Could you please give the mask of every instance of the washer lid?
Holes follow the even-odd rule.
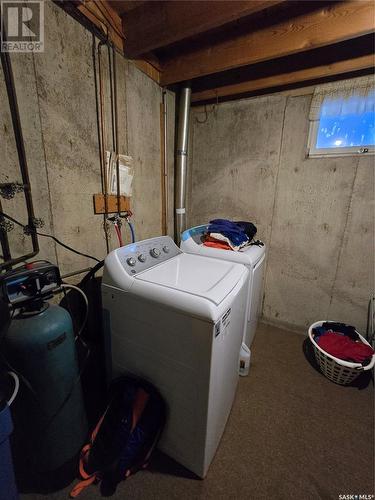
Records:
[[[152,283],[164,287],[195,295],[209,300],[218,306],[236,285],[246,271],[244,266],[234,263],[191,254],[185,254],[183,253],[159,265],[138,274],[135,278],[136,281],[142,281]]]

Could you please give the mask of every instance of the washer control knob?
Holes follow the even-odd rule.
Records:
[[[136,264],[136,259],[134,257],[131,257],[127,258],[127,264],[130,266],[134,267]]]
[[[165,253],[169,253],[170,252],[170,248],[169,247],[165,245],[164,247],[163,245],[163,250]]]
[[[150,250],[150,253],[152,257],[156,258],[160,256],[160,250],[158,248],[154,248]]]
[[[138,260],[143,263],[146,261],[146,255],[142,254],[141,254],[139,255],[138,256]]]

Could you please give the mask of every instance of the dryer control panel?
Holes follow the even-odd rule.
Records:
[[[133,275],[146,270],[167,260],[174,257],[182,252],[169,236],[161,236],[134,243],[118,249],[115,251],[123,267],[129,275]]]

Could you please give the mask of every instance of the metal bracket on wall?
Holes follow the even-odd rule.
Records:
[[[11,182],[13,183],[4,183],[0,184],[0,196],[1,196],[5,199],[13,199],[16,194],[24,191],[25,187],[24,185],[16,182]]]
[[[36,229],[44,227],[45,224],[43,219],[39,218],[33,217],[31,221],[31,223],[24,227],[23,232],[27,235],[31,235],[36,232],[35,231]]]
[[[1,217],[0,224],[0,231],[7,233],[12,231],[14,228],[14,223]]]

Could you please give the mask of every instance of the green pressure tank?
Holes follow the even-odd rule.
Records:
[[[14,316],[1,345],[2,353],[8,363],[20,376],[20,391],[12,407],[12,411],[15,425],[14,438],[15,459],[25,467],[40,472],[57,470],[75,456],[84,443],[87,433],[87,423],[82,394],[72,322],[69,313],[62,307],[45,302],[39,311],[20,312]]]

